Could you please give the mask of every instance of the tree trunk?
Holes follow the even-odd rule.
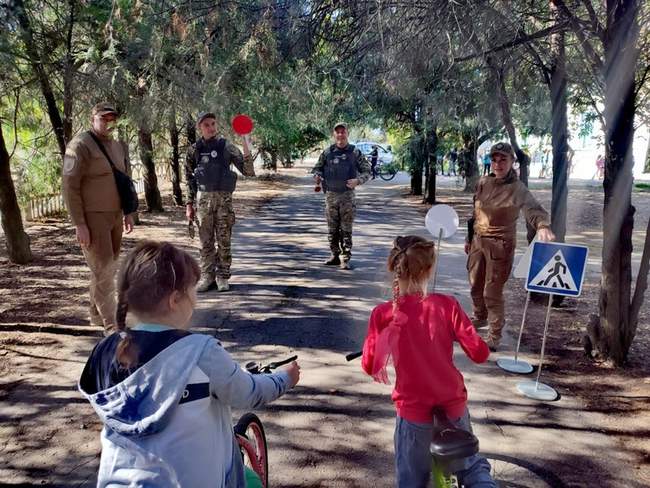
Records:
[[[66,43],[66,54],[64,67],[63,84],[63,123],[64,139],[66,144],[72,139],[73,125],[73,112],[74,106],[73,101],[75,61],[73,54],[73,47],[72,43],[75,20],[75,14],[76,0],[68,0],[69,10],[69,19]]]
[[[420,153],[419,148],[414,148],[411,143],[409,150],[411,151],[411,165],[410,169],[411,177],[411,194],[417,196],[423,195],[423,175],[424,165],[422,160],[422,156]]]
[[[462,134],[463,142],[463,146],[462,150],[458,152],[458,171],[463,171],[465,175],[465,186],[463,191],[472,193],[476,190],[476,186],[481,176],[479,170],[477,162],[477,150],[480,144],[476,139],[473,134],[467,133]]]
[[[181,187],[180,168],[179,134],[179,131],[176,119],[176,112],[173,108],[170,115],[170,122],[169,126],[170,136],[170,141],[172,150],[171,161],[172,176],[173,198],[176,205],[183,206],[183,196]]]
[[[599,340],[597,345],[600,352],[610,358],[618,365],[624,364],[635,333],[634,322],[630,315],[632,234],[635,210],[631,203],[633,156],[632,146],[634,133],[635,95],[634,79],[639,52],[637,46],[639,28],[637,19],[639,6],[637,0],[607,0],[607,25],[604,42],[605,60],[605,126],[606,159],[604,182],[604,203],[602,269],[600,300]]]
[[[15,14],[21,29],[20,37],[25,45],[25,50],[31,66],[39,82],[42,94],[46,102],[47,112],[55,134],[59,149],[62,159],[65,152],[66,142],[64,125],[56,101],[49,77],[45,70],[43,60],[37,48],[37,45],[34,39],[33,30],[28,16],[27,15],[23,0],[14,0]]]
[[[196,142],[196,126],[191,116],[188,116],[185,127],[185,131],[187,142],[188,147]]]
[[[564,242],[566,234],[567,202],[568,194],[568,136],[567,113],[567,79],[564,30],[559,30],[551,36],[551,62],[550,91],[552,114],[552,140],[553,156],[552,160],[553,174],[551,212],[552,230],[558,242]],[[551,13],[556,23],[560,23],[560,15],[556,6],[552,0],[550,4]]]
[[[426,182],[426,186],[424,202],[432,205],[436,203],[436,185],[437,151],[438,139],[436,126],[430,130],[427,139],[427,155],[428,177]]]
[[[24,230],[20,208],[18,204],[15,189],[11,175],[10,166],[10,159],[0,125],[0,204],[1,224],[5,237],[8,254],[10,261],[19,264],[24,264],[32,260],[29,237]]]
[[[528,178],[530,158],[519,146],[512,118],[509,99],[506,88],[505,79],[506,74],[504,69],[495,66],[494,62],[489,61],[489,65],[493,71],[496,81],[497,94],[501,109],[502,121],[510,140],[513,149],[519,163],[519,179],[528,187]]]
[[[155,164],[153,158],[153,148],[151,131],[143,123],[138,127],[139,148],[140,158],[145,170],[144,180],[145,192],[145,198],[149,212],[162,212],[164,211],[157,181],[157,176],[155,170]]]

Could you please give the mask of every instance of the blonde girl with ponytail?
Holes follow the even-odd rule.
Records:
[[[401,488],[425,488],[429,482],[431,462],[429,447],[433,432],[433,411],[442,411],[455,426],[472,432],[467,405],[467,392],[462,375],[453,362],[453,343],[458,342],[467,356],[477,364],[486,361],[489,355],[488,348],[455,298],[437,293],[427,294],[427,286],[436,260],[435,243],[418,236],[396,237],[388,258],[387,267],[393,278],[393,299],[374,308],[369,319],[368,332],[363,346],[362,369],[380,383],[388,383],[387,366],[392,363],[395,370],[395,383],[392,395],[397,414],[394,439],[397,486]],[[478,454],[463,460],[456,474],[464,487],[495,488],[488,461]]]

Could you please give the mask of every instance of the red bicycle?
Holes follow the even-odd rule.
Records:
[[[250,412],[248,412],[241,417],[233,429],[235,433],[245,465],[254,471],[259,477],[262,483],[263,488],[268,488],[268,453],[266,436],[263,425],[258,416]],[[278,367],[292,362],[296,360],[298,356],[293,356],[284,360],[263,365],[253,362],[247,363],[245,367],[248,372],[252,374],[268,374]]]

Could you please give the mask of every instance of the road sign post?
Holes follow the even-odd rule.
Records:
[[[500,358],[495,362],[499,367],[509,372],[520,374],[530,374],[533,370],[532,365],[526,361],[519,359],[519,352],[525,324],[527,316],[528,307],[530,303],[530,292],[527,292],[525,307],[523,312],[517,344],[514,357],[506,357]],[[513,276],[517,278],[526,278],[530,265],[533,247],[534,243],[537,242],[537,235],[535,237],[519,261],[517,265],[513,270]]]
[[[552,298],[554,294],[569,296],[579,296],[584,278],[588,252],[588,247],[557,243],[534,242],[526,284],[527,292],[535,291],[549,295],[537,376],[536,381],[525,381],[517,384],[518,391],[528,397],[545,401],[552,401],[558,398],[557,392],[551,387],[539,382],[542,370],[551,309]]]

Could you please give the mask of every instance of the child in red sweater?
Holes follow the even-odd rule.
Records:
[[[455,426],[471,432],[467,402],[467,394],[462,376],[453,363],[453,342],[457,341],[470,359],[477,363],[485,362],[490,354],[486,344],[478,335],[470,320],[454,297],[438,294],[426,294],[426,289],[435,261],[435,243],[417,236],[397,237],[388,259],[388,269],[394,276],[394,301],[379,304],[370,316],[368,332],[363,349],[362,368],[378,382],[388,383],[386,367],[390,361],[395,365],[396,379],[392,398],[398,413],[394,438],[395,446],[397,486],[405,488],[427,487],[432,466],[429,448],[433,433],[433,409],[441,409]],[[495,488],[488,461],[480,455],[475,455],[462,461],[461,468],[456,473],[462,486],[469,488]]]

